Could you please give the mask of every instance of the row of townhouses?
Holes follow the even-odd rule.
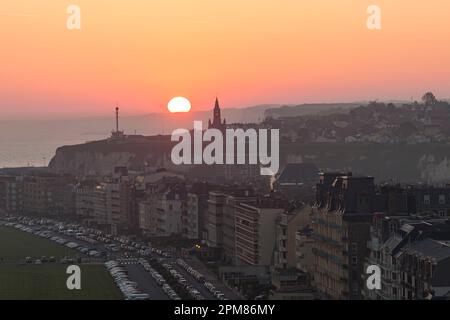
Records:
[[[0,214],[50,216],[77,221],[116,234],[129,234],[149,238],[184,239],[192,243],[192,252],[217,264],[219,274],[229,285],[245,290],[267,288],[270,298],[287,299],[427,299],[448,298],[450,294],[449,268],[450,258],[450,186],[426,186],[376,185],[373,177],[355,176],[350,173],[322,173],[317,175],[318,169],[312,164],[291,164],[286,167],[277,180],[271,183],[272,192],[268,193],[248,184],[219,185],[203,182],[190,182],[184,175],[162,169],[146,172],[130,172],[125,168],[117,168],[112,175],[105,177],[75,177],[45,173],[0,176]],[[366,283],[368,265],[381,267],[381,289],[369,290]]]
[[[356,177],[349,173],[327,173],[320,175],[320,181],[317,187],[317,199],[312,211],[313,219],[314,240],[313,245],[314,260],[313,265],[313,284],[321,297],[335,299],[450,299],[450,248],[449,243],[450,217],[450,187],[406,186],[388,186],[376,187],[372,177]],[[368,266],[378,266],[381,270],[381,289],[371,289],[367,284],[368,275],[366,273]]]

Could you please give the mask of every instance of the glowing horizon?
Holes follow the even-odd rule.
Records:
[[[450,1],[429,0],[426,4],[404,0],[378,0],[374,2],[382,8],[382,28],[379,32],[366,29],[367,7],[375,1],[333,0],[300,1],[296,0],[215,0],[167,0],[163,1],[119,0],[104,2],[88,0],[60,1],[5,0],[0,7],[0,38],[2,42],[0,88],[1,119],[12,117],[43,117],[73,115],[81,116],[108,115],[118,100],[125,115],[167,111],[167,104],[173,96],[189,96],[193,111],[212,109],[215,96],[219,96],[223,108],[251,106],[261,104],[286,104],[344,102],[368,100],[400,100],[419,99],[424,92],[431,90],[440,98],[450,98],[450,22],[446,16],[450,9]],[[82,26],[80,31],[69,31],[66,27],[66,7],[74,3],[80,6]]]

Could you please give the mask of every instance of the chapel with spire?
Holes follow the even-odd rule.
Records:
[[[221,111],[218,98],[216,96],[215,104],[213,112],[213,121],[210,120],[212,119],[209,119],[208,126],[209,130],[211,128],[213,128],[221,130],[225,130],[226,126],[226,120],[224,119],[222,123],[221,116]]]

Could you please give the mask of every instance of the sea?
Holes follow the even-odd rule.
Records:
[[[38,138],[31,136],[26,139],[14,139],[14,137],[2,137],[0,140],[0,168],[25,167],[40,167],[47,166],[50,161],[55,154],[56,149],[61,146],[80,144],[88,141],[99,140],[103,138],[100,136],[92,136],[88,137],[84,136],[76,137],[65,137],[57,136],[46,138]]]
[[[86,132],[81,125],[77,130],[76,126],[71,125],[64,129],[64,124],[56,121],[0,121],[0,168],[23,167],[38,167],[47,166],[50,161],[55,154],[56,149],[61,146],[80,144],[89,141],[105,139],[109,136],[108,130],[101,129],[99,132]]]

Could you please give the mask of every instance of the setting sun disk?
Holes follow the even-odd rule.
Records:
[[[185,113],[190,111],[191,109],[191,104],[189,100],[183,97],[176,97],[172,99],[171,99],[168,104],[168,108],[169,112],[174,113]]]

